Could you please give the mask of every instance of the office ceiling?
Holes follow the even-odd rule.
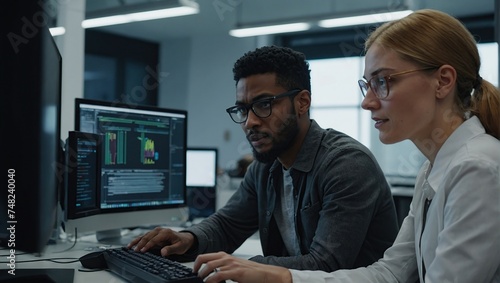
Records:
[[[98,28],[100,30],[117,34],[152,41],[163,41],[173,38],[207,35],[228,34],[229,30],[237,25],[245,25],[263,23],[278,23],[298,19],[316,19],[361,12],[384,11],[395,10],[405,4],[413,9],[430,8],[437,9],[451,14],[458,17],[486,14],[492,14],[494,10],[494,0],[405,0],[278,0],[196,0],[200,8],[200,14],[179,17],[132,23]],[[160,0],[86,0],[86,11],[93,11],[114,6],[127,5],[140,2],[154,2]]]

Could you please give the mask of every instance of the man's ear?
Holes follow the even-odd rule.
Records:
[[[298,105],[298,113],[300,116],[308,113],[311,103],[311,95],[309,91],[307,90],[303,90],[297,94],[296,99],[297,97],[296,102]]]
[[[437,79],[438,85],[436,91],[436,98],[442,99],[449,95],[454,93],[456,86],[456,80],[457,74],[455,69],[450,65],[442,65],[436,72]]]

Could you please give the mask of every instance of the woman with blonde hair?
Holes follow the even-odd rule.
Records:
[[[456,19],[444,13],[433,10],[419,10],[402,19],[386,23],[370,34],[365,45],[366,50],[364,79],[358,82],[364,97],[362,107],[370,112],[383,143],[390,144],[406,140],[411,140],[427,159],[417,177],[414,194],[409,213],[405,219],[394,243],[385,253],[383,258],[368,267],[332,272],[291,270],[280,267],[262,265],[221,253],[199,255],[193,268],[202,278],[217,270],[206,279],[207,283],[230,279],[240,282],[378,282],[384,283],[399,282],[500,282],[500,91],[479,75],[480,60],[475,40],[466,28]]]

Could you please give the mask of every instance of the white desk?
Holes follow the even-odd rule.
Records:
[[[74,283],[102,282],[111,283],[124,283],[124,280],[110,272],[106,271],[86,272],[78,270],[82,267],[80,262],[65,264],[54,263],[49,261],[30,262],[24,263],[21,261],[37,259],[60,258],[70,258],[77,259],[82,256],[93,251],[97,251],[103,248],[112,248],[120,246],[110,246],[98,244],[93,237],[86,236],[79,239],[74,247],[67,251],[63,251],[72,246],[72,243],[65,242],[54,245],[48,245],[45,251],[42,255],[38,256],[31,254],[20,254],[16,255],[16,269],[29,268],[74,268]],[[242,246],[233,253],[236,257],[247,258],[262,253],[259,239],[251,237]],[[8,270],[3,262],[0,272],[6,273]],[[6,257],[2,255],[1,262],[7,261]],[[7,250],[3,250],[0,254],[8,254]],[[192,267],[193,263],[186,263],[186,266]],[[62,261],[70,261],[68,260],[59,260]]]

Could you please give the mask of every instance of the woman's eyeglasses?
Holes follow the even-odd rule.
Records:
[[[426,68],[416,69],[404,71],[396,73],[381,77],[373,77],[366,81],[363,79],[358,80],[358,84],[361,90],[363,97],[365,97],[369,87],[378,99],[384,99],[388,97],[389,91],[389,83],[393,77],[405,74],[407,74],[419,71],[424,71],[433,69],[437,69],[439,67],[428,67]]]

